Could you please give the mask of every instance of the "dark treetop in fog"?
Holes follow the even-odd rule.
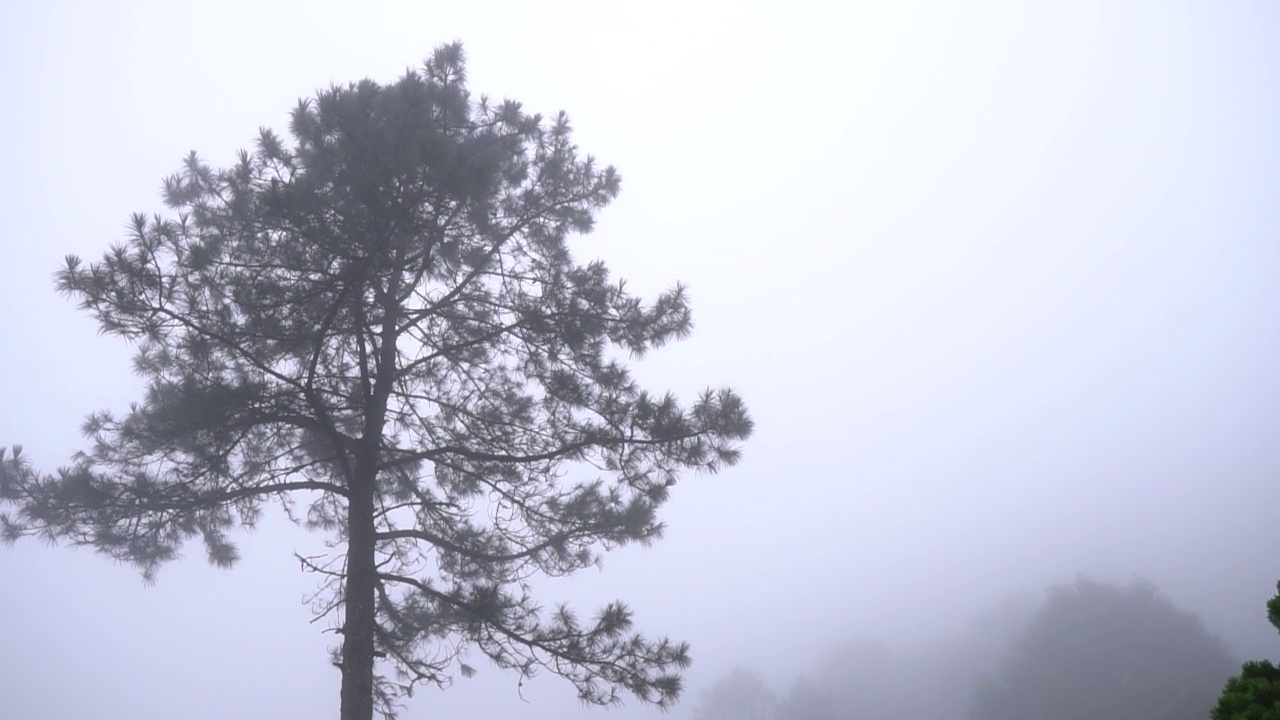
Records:
[[[1138,580],[1124,587],[1080,578],[1076,583],[1054,587],[1040,611],[1035,615],[1012,650],[996,680],[980,687],[969,715],[972,720],[998,720],[1033,717],[1048,720],[1124,720],[1141,717],[1174,720],[1200,720],[1208,716],[1218,692],[1231,673],[1234,660],[1221,640],[1207,631],[1196,615],[1176,607],[1152,585]]]
[[[163,192],[176,217],[134,218],[131,236],[93,265],[70,256],[57,282],[110,332],[136,344],[135,368],[147,382],[146,396],[122,417],[100,411],[84,423],[93,446],[56,474],[38,473],[16,450],[0,464],[0,497],[18,509],[2,521],[6,540],[33,535],[84,545],[138,566],[149,580],[189,539],[200,536],[213,563],[226,566],[238,559],[228,531],[256,523],[267,500],[277,500],[297,521],[332,537],[330,556],[300,557],[303,566],[325,577],[314,603],[318,615],[339,615],[342,718],[367,718],[421,682],[446,684],[470,647],[526,676],[542,668],[571,680],[587,703],[614,702],[619,687],[664,706],[678,698],[687,646],[634,634],[626,606],[611,603],[588,621],[563,608],[543,612],[526,583],[535,574],[562,575],[596,564],[603,550],[660,536],[656,511],[683,470],[713,471],[733,461],[753,426],[739,397],[730,390],[708,391],[690,407],[639,389],[620,360],[687,335],[692,320],[682,287],[645,303],[610,278],[603,263],[577,264],[566,246],[620,190],[617,172],[578,155],[564,114],[547,121],[514,103],[470,98],[461,46],[456,44],[438,49],[423,68],[386,87],[368,80],[322,92],[293,111],[290,148],[267,129],[233,167],[215,171],[192,155]]]

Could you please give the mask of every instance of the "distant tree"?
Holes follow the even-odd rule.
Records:
[[[1221,640],[1208,633],[1195,615],[1176,608],[1151,585],[1139,581],[1124,587],[1083,580],[1055,588],[1016,643],[996,680],[980,688],[969,717],[975,720],[1013,720],[1032,717],[1044,720],[1130,720],[1134,718],[1158,718],[1162,720],[1199,720],[1206,717],[1235,662]]]
[[[884,717],[894,712],[901,704],[896,674],[898,661],[887,644],[877,638],[851,637],[836,642],[820,651],[816,659],[815,681],[818,687],[828,692],[842,717],[860,720]]]
[[[1212,712],[1212,720],[1280,720],[1280,670],[1268,660],[1244,662],[1241,673],[1229,680]],[[1268,621],[1280,632],[1280,582],[1277,582],[1277,594],[1267,604]]]
[[[387,86],[369,80],[320,92],[292,111],[289,145],[267,129],[231,168],[215,170],[192,155],[163,188],[172,217],[134,215],[129,239],[89,266],[69,256],[57,284],[98,320],[101,330],[132,342],[147,392],[124,416],[95,413],[83,425],[92,445],[56,474],[37,472],[18,451],[0,459],[0,499],[15,508],[0,520],[5,541],[30,535],[88,547],[137,566],[148,580],[189,540],[201,537],[211,562],[226,568],[238,559],[231,531],[256,523],[268,502],[278,502],[297,522],[331,537],[332,555],[298,559],[324,578],[314,611],[337,618],[342,720],[369,720],[376,708],[389,716],[402,693],[473,671],[463,660],[468,647],[527,677],[540,668],[570,680],[585,703],[615,702],[619,688],[664,707],[678,699],[688,646],[633,633],[631,612],[619,601],[587,620],[562,607],[543,613],[525,581],[534,574],[563,575],[597,564],[603,551],[660,537],[657,513],[681,473],[733,464],[753,425],[739,396],[729,389],[705,392],[690,408],[639,389],[622,360],[688,335],[692,324],[685,291],[678,285],[646,305],[598,262],[575,262],[566,243],[620,192],[619,174],[578,153],[565,114],[549,119],[468,94],[462,46],[439,47],[422,68]]]
[[[703,693],[693,715],[698,720],[779,720],[777,700],[756,671],[743,667],[737,667]]]
[[[838,711],[830,693],[819,687],[802,676],[793,683],[787,695],[777,704],[777,720],[841,720],[842,716]]]

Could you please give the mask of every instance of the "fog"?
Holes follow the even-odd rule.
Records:
[[[1048,586],[1086,575],[1112,583],[1143,577],[1221,636],[1238,658],[1280,657],[1262,608],[1280,574],[1273,543],[1280,474],[1280,240],[1280,59],[1273,45],[1280,9],[1267,2],[940,2],[751,4],[135,2],[54,2],[0,6],[3,152],[0,377],[0,446],[20,442],[33,462],[52,470],[82,446],[78,428],[90,410],[126,407],[140,392],[126,343],[106,336],[54,288],[51,276],[68,252],[94,259],[124,236],[130,213],[162,211],[159,185],[190,149],[223,166],[266,125],[283,132],[295,101],[335,82],[394,79],[444,41],[465,42],[471,89],[572,117],[578,145],[621,171],[624,191],[575,246],[649,297],[679,280],[691,287],[695,334],[633,364],[644,385],[689,398],[705,386],[731,385],[745,397],[757,426],[741,464],[713,477],[685,476],[664,511],[665,539],[611,554],[600,571],[536,584],[547,605],[563,598],[586,610],[617,597],[633,605],[640,630],[692,642],[689,688],[674,716],[692,718],[699,695],[736,666],[755,667],[780,693],[834,643],[863,637],[907,655],[972,637],[976,617],[1039,602]],[[336,717],[339,677],[303,597],[315,584],[291,554],[320,540],[276,517],[242,540],[243,561],[233,570],[212,569],[196,546],[146,588],[136,572],[91,553],[28,540],[0,551],[0,716],[11,718]],[[479,676],[415,694],[403,718],[659,717],[653,708],[581,709],[570,686],[547,674],[528,682],[481,664]]]

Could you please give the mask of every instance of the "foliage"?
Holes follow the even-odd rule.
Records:
[[[776,717],[780,720],[840,720],[841,717],[830,694],[805,678],[800,676],[792,685],[787,695],[778,703]]]
[[[1205,718],[1221,685],[1230,674],[1233,660],[1221,641],[1206,631],[1196,616],[1175,607],[1150,584],[1138,582],[1122,587],[1082,579],[1071,585],[1055,587],[1037,615],[1032,620],[1004,664],[997,680],[981,687],[969,716],[977,720],[994,720],[1035,717],[1047,720],[1158,718],[1173,720]]]
[[[1268,661],[1251,661],[1244,663],[1241,674],[1229,680],[1211,716],[1215,720],[1280,720],[1280,669]]]
[[[1229,680],[1212,713],[1213,720],[1280,720],[1280,669],[1266,660],[1245,662],[1241,673]],[[1267,620],[1280,632],[1280,582],[1277,582],[1277,595],[1267,602]]]
[[[4,540],[33,536],[84,546],[137,566],[148,580],[190,540],[201,539],[213,564],[230,567],[238,558],[233,531],[254,525],[271,501],[331,541],[332,555],[299,559],[323,578],[314,611],[335,618],[344,720],[393,712],[397,698],[421,683],[443,685],[474,670],[463,661],[469,648],[525,677],[543,669],[569,679],[586,703],[614,703],[619,688],[664,707],[679,697],[687,645],[635,634],[627,606],[614,602],[587,619],[562,606],[545,612],[526,582],[535,574],[565,575],[598,563],[604,550],[661,537],[657,511],[683,471],[715,471],[734,462],[753,425],[738,394],[709,389],[690,407],[639,388],[622,360],[689,335],[692,316],[680,285],[645,304],[599,262],[575,262],[567,240],[592,229],[595,215],[620,192],[618,172],[578,153],[566,115],[545,119],[516,103],[469,95],[461,45],[439,47],[422,68],[387,86],[368,80],[322,91],[293,110],[288,143],[266,128],[231,168],[213,169],[192,154],[163,188],[172,216],[134,216],[130,236],[91,265],[69,256],[57,286],[97,319],[102,331],[132,342],[146,394],[123,415],[95,412],[83,425],[92,445],[55,474],[38,472],[19,451],[0,457],[0,500],[15,508],[0,519]]]
[[[738,666],[702,694],[694,714],[696,720],[779,720],[777,699],[765,684],[758,671]]]

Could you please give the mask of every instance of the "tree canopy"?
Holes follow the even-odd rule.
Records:
[[[1232,677],[1227,683],[1211,715],[1212,720],[1280,720],[1280,669],[1267,660],[1245,662],[1239,675]],[[1280,632],[1280,582],[1277,582],[1277,594],[1267,602],[1267,619]]]
[[[778,700],[756,670],[741,666],[733,669],[703,693],[693,715],[698,720],[778,720]]]
[[[758,672],[739,665],[703,692],[694,714],[696,720],[836,720],[844,715],[838,711],[830,693],[803,677],[796,678],[785,696],[779,698],[770,690]]]
[[[729,389],[708,390],[689,405],[638,387],[624,361],[690,334],[692,313],[680,284],[646,303],[598,262],[575,261],[568,245],[620,191],[620,174],[577,151],[567,115],[531,115],[518,103],[470,95],[462,46],[452,43],[390,85],[367,80],[325,89],[292,110],[288,142],[266,128],[233,166],[215,170],[192,153],[163,189],[170,215],[134,216],[128,237],[91,264],[69,255],[56,283],[109,333],[131,342],[146,393],[123,414],[96,411],[83,424],[90,445],[56,473],[38,471],[17,448],[0,458],[0,501],[12,506],[0,523],[6,541],[32,536],[89,547],[138,567],[149,581],[189,540],[202,540],[210,562],[230,567],[238,558],[233,531],[257,522],[270,502],[331,541],[331,555],[299,559],[323,579],[314,610],[343,635],[334,659],[342,674],[341,717],[356,720],[393,712],[400,695],[471,672],[468,650],[528,677],[541,669],[567,678],[586,703],[614,703],[620,689],[664,707],[678,698],[689,649],[682,643],[637,634],[628,607],[617,601],[585,619],[563,605],[544,611],[526,581],[536,574],[564,575],[599,563],[603,551],[661,536],[657,512],[682,472],[715,471],[736,461],[753,425],[740,397]]]
[[[841,720],[842,716],[837,707],[830,693],[802,676],[795,680],[787,694],[778,702],[776,716],[778,720]]]
[[[1046,720],[1120,720],[1143,717],[1171,720],[1198,720],[1206,716],[1235,662],[1223,643],[1204,628],[1197,616],[1175,607],[1151,585],[1140,581],[1122,587],[1083,579],[1072,584],[1055,587],[1016,643],[995,681],[981,687],[969,716],[975,720],[1034,717]]]

